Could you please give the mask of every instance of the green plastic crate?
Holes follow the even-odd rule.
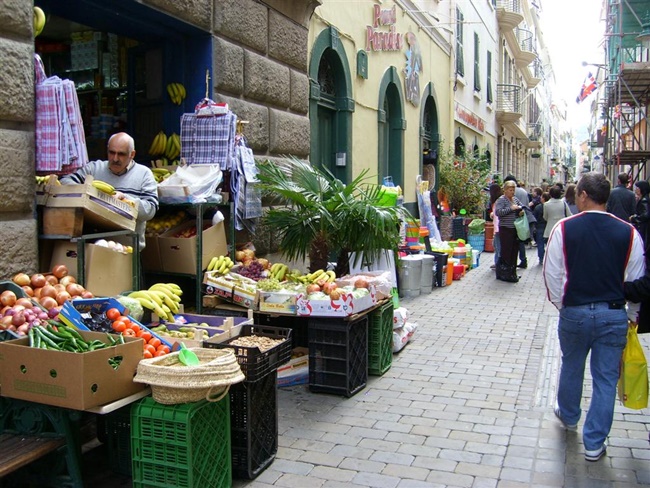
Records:
[[[230,487],[232,483],[231,454],[230,413],[229,394],[218,402],[203,401],[174,405],[159,404],[149,397],[143,399],[133,406],[131,412],[131,439],[133,462],[133,487],[154,487],[213,488]]]
[[[114,472],[128,476],[132,476],[131,435],[131,422],[130,417],[131,405],[128,405],[113,412],[99,416],[103,421],[105,441],[107,448],[109,464],[110,469]],[[100,428],[98,422],[98,432]]]
[[[392,362],[392,346],[393,324],[393,302],[389,301],[369,314],[368,343],[368,373],[371,375],[380,376],[390,369]]]

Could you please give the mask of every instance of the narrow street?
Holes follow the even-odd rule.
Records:
[[[367,387],[349,399],[331,395],[310,393],[305,385],[279,390],[279,449],[273,464],[252,481],[234,480],[233,487],[370,487],[395,488],[440,487],[628,487],[650,485],[649,411],[632,411],[617,405],[607,455],[596,464],[584,461],[580,421],[578,433],[566,433],[552,414],[559,363],[555,308],[547,301],[535,248],[528,252],[529,269],[520,270],[521,280],[516,285],[495,280],[489,267],[494,257],[490,252],[481,254],[480,266],[449,287],[435,288],[431,294],[401,301],[419,326],[411,342],[393,358],[392,368],[381,377],[370,376]],[[131,486],[130,480],[94,470],[87,487]],[[649,350],[650,338],[641,336],[644,346]],[[589,382],[584,393],[588,398],[591,390]]]

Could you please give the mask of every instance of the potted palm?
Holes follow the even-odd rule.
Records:
[[[411,216],[403,207],[387,207],[379,205],[384,189],[375,183],[371,183],[366,169],[348,184],[344,184],[325,168],[321,169],[312,166],[309,162],[291,157],[275,161],[268,160],[257,163],[259,184],[270,206],[263,221],[278,234],[280,239],[280,250],[284,257],[290,260],[304,260],[309,257],[310,271],[326,268],[330,255],[336,256],[336,274],[340,276],[349,273],[350,266],[349,257],[350,253],[362,254],[370,262],[377,260],[386,249],[397,250],[400,241],[399,226],[403,220]]]

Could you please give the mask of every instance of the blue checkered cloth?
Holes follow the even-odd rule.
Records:
[[[181,118],[181,156],[189,165],[198,164],[219,164],[221,171],[229,171],[233,169],[235,158],[235,137],[237,116],[230,110],[227,114],[211,116],[198,116],[192,113],[183,114]]]

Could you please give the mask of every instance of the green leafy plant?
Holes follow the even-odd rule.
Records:
[[[439,156],[439,173],[440,183],[439,188],[447,197],[451,210],[457,213],[464,208],[468,214],[479,214],[483,209],[485,194],[483,190],[488,184],[490,172],[489,162],[482,156],[469,153],[459,156],[450,149]]]
[[[280,235],[280,250],[285,258],[292,260],[303,260],[309,256],[311,272],[326,267],[330,253],[337,255],[336,273],[340,276],[349,272],[349,252],[363,253],[365,259],[372,261],[377,260],[385,249],[397,250],[400,241],[399,230],[400,223],[406,218],[412,218],[407,210],[402,207],[385,207],[377,204],[384,191],[381,186],[371,182],[366,169],[348,184],[344,184],[325,168],[319,170],[308,162],[291,157],[275,161],[257,162],[259,185],[271,206],[264,217],[264,222]]]

